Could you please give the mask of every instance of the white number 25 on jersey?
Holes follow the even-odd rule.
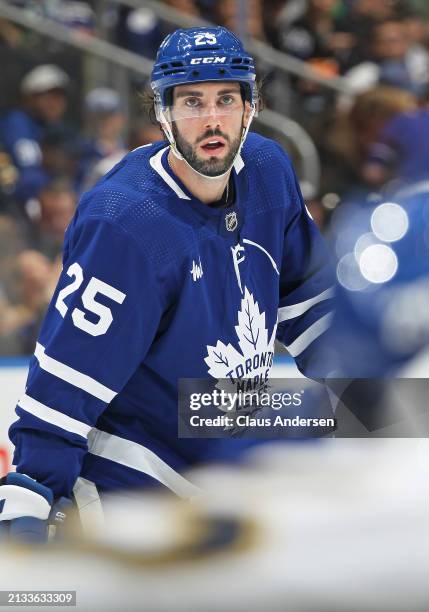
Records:
[[[99,317],[98,323],[93,323],[86,318],[84,311],[78,308],[74,308],[71,315],[74,325],[93,336],[97,336],[105,334],[113,321],[113,317],[110,308],[96,301],[97,294],[105,296],[120,304],[122,304],[127,295],[95,277],[92,277],[84,291],[81,297],[82,303],[87,312],[93,313]],[[70,265],[67,271],[67,276],[75,278],[71,283],[60,291],[55,306],[63,318],[64,318],[69,308],[64,301],[66,297],[75,292],[83,284],[83,269],[77,262]]]

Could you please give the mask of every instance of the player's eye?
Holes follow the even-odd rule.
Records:
[[[225,95],[220,98],[220,100],[221,104],[226,105],[231,105],[234,101],[234,100],[233,96],[229,95]]]
[[[185,105],[191,108],[196,108],[200,105],[200,101],[199,99],[195,97],[190,97],[192,98],[187,98],[185,101]]]

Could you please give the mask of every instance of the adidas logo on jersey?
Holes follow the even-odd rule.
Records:
[[[195,282],[200,279],[203,275],[203,270],[200,258],[199,260],[199,264],[197,264],[193,259],[193,264],[192,268],[190,272],[192,276],[194,282]]]

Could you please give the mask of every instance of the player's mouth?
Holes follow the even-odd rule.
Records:
[[[200,146],[203,150],[211,155],[216,154],[221,152],[225,149],[226,145],[224,140],[216,137],[204,141]]]

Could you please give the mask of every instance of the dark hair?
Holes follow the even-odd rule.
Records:
[[[143,111],[149,117],[151,124],[157,125],[158,123],[155,112],[154,98],[154,94],[151,88],[147,85],[143,91],[139,93],[139,97]]]

